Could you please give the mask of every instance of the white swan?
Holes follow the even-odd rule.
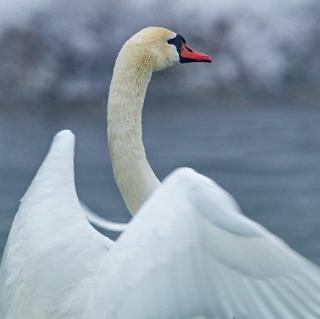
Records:
[[[177,169],[161,185],[147,162],[141,139],[141,115],[144,96],[152,71],[162,69],[179,61],[202,60],[209,61],[210,57],[188,49],[182,37],[168,30],[160,28],[148,28],[141,31],[128,40],[122,49],[117,60],[110,89],[108,111],[109,145],[115,177],[127,206],[132,213],[139,211],[122,235],[114,243],[94,230],[87,221],[76,194],[73,163],[74,149],[74,135],[68,131],[61,132],[55,137],[49,152],[22,201],[11,230],[3,258],[0,273],[0,319],[181,319],[198,318],[243,319],[320,319],[320,273],[317,267],[289,248],[285,243],[262,227],[241,214],[240,209],[232,197],[211,180],[187,168]]]

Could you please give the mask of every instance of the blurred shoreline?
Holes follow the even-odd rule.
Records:
[[[309,87],[299,89],[297,88],[287,89],[276,94],[272,92],[263,92],[259,91],[255,92],[247,93],[236,91],[231,92],[215,90],[215,92],[204,90],[202,92],[189,90],[187,92],[170,92],[166,89],[159,92],[150,87],[146,97],[145,108],[155,108],[162,104],[171,105],[176,107],[180,104],[183,107],[195,107],[198,105],[210,105],[219,109],[221,106],[233,108],[236,104],[239,108],[243,107],[250,108],[268,107],[283,106],[294,108],[304,108],[305,110],[320,107],[320,91]],[[66,116],[71,116],[75,113],[79,116],[95,118],[101,116],[101,110],[106,110],[108,96],[106,91],[105,96],[101,96],[100,99],[73,99],[69,100],[56,98],[52,100],[46,98],[42,100],[32,101],[20,101],[19,104],[15,103],[0,104],[0,114],[5,113],[12,116],[23,116],[28,115],[57,117]]]
[[[169,5],[170,13],[165,9],[166,0],[162,4],[159,0],[141,1],[93,0],[90,6],[83,0],[57,1],[46,1],[30,0],[29,19],[23,19],[17,14],[20,0],[16,0],[16,15],[12,9],[11,23],[0,25],[0,112],[46,112],[74,110],[75,106],[90,112],[91,105],[99,105],[105,101],[115,59],[123,42],[136,31],[148,25],[162,25],[183,34],[191,46],[215,56],[215,62],[210,65],[185,65],[155,74],[148,94],[155,99],[166,95],[168,99],[177,99],[185,95],[199,99],[203,96],[216,103],[245,104],[253,105],[267,102],[271,104],[320,105],[320,27],[318,22],[320,18],[320,3],[315,0],[302,1],[276,0],[257,5],[253,0],[243,3],[233,0],[229,2],[204,0],[203,7],[199,8],[196,4],[184,4],[179,0]],[[31,1],[35,1],[33,11]]]

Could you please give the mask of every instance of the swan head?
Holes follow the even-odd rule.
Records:
[[[162,27],[148,27],[135,34],[126,42],[125,46],[130,46],[131,50],[135,56],[139,55],[141,63],[151,63],[154,71],[162,70],[178,63],[203,62],[212,62],[212,57],[208,55],[192,49],[186,44],[186,40],[181,35]]]

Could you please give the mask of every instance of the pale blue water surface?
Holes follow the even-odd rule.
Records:
[[[146,106],[144,116],[144,139],[149,159],[159,177],[163,178],[175,168],[181,166],[189,166],[214,179],[232,194],[239,202],[245,214],[262,224],[289,243],[292,247],[320,265],[320,141],[319,137],[320,107],[274,105],[255,107],[243,105],[225,106],[201,102],[196,105],[186,105],[175,100],[170,103],[164,102],[157,105]],[[13,218],[22,197],[45,155],[54,134],[61,129],[70,128],[76,135],[76,181],[79,197],[89,206],[103,216],[115,221],[125,222],[130,218],[114,182],[106,145],[105,110],[102,106],[98,110],[89,114],[75,110],[57,117],[56,113],[43,115],[36,114],[18,115],[2,113],[0,117],[0,256],[1,256]],[[116,234],[110,234],[114,239]]]

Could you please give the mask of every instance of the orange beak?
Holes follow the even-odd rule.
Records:
[[[196,51],[190,48],[184,43],[182,43],[180,50],[180,61],[181,63],[200,62],[206,62],[211,63],[213,59],[210,55]]]

